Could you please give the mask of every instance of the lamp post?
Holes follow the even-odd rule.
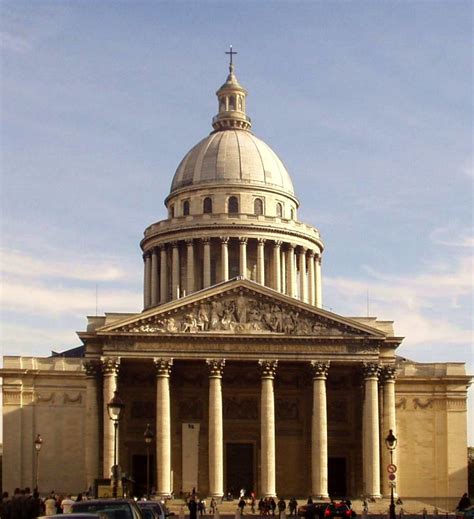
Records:
[[[150,424],[147,424],[144,434],[144,439],[146,444],[147,454],[147,465],[146,472],[147,470],[146,485],[146,490],[147,498],[149,498],[150,494],[150,461],[149,448],[154,438],[154,435],[151,429],[151,428]]]
[[[35,488],[37,492],[38,490],[39,474],[39,456],[43,441],[39,433],[38,433],[35,439],[34,443],[36,455],[36,467],[35,484]]]
[[[125,405],[118,395],[118,391],[114,391],[114,395],[110,401],[107,406],[109,417],[112,421],[114,425],[114,463],[112,467],[113,491],[112,489],[113,498],[117,498],[117,490],[119,474],[120,469],[117,463],[117,440],[118,426],[120,418],[121,412],[125,406]]]
[[[385,439],[386,446],[390,453],[390,465],[393,466],[393,451],[395,450],[397,443],[397,439],[394,435],[392,430],[390,428],[389,433]],[[389,515],[389,519],[396,519],[395,512],[394,491],[394,487],[395,483],[393,479],[390,483],[391,491],[390,496]]]

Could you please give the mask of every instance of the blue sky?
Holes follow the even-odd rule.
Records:
[[[227,45],[234,45],[237,78],[249,91],[247,106],[255,134],[269,143],[287,165],[301,203],[299,218],[320,228],[326,247],[323,262],[324,305],[342,315],[367,315],[367,294],[370,314],[383,319],[394,319],[397,333],[406,337],[399,354],[420,361],[466,361],[469,373],[474,373],[473,330],[473,66],[472,3],[459,1],[381,2],[160,2],[92,1],[48,2],[2,1],[1,6],[1,159],[2,347],[4,355],[44,355],[80,344],[74,332],[85,328],[85,314],[95,314],[98,285],[98,311],[141,311],[142,260],[138,244],[146,225],[165,217],[163,202],[179,161],[192,146],[211,131],[211,119],[217,108],[215,92],[227,75]]]

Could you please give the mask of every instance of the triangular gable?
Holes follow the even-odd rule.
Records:
[[[125,333],[130,334],[199,334],[203,333],[238,334],[269,334],[311,336],[358,336],[384,338],[385,334],[379,330],[310,305],[244,278],[237,278],[200,291],[180,299],[169,302],[134,316],[98,329],[97,334]]]

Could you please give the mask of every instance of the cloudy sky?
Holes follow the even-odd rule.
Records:
[[[320,228],[326,247],[323,262],[324,307],[344,315],[371,315],[394,320],[397,333],[406,337],[399,355],[426,362],[463,361],[474,374],[473,331],[473,145],[472,141],[473,41],[471,1],[337,2],[239,2],[25,1],[1,1],[1,176],[1,342],[4,355],[44,355],[80,344],[74,332],[85,328],[85,315],[99,311],[141,311],[142,265],[139,242],[146,225],[165,217],[163,202],[178,162],[193,145],[211,131],[210,121],[217,108],[215,92],[227,75],[227,45],[234,45],[237,78],[249,90],[248,107],[255,134],[269,143],[287,165],[301,203],[299,218]]]

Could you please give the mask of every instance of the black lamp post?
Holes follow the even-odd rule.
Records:
[[[117,492],[119,473],[120,470],[117,464],[117,438],[118,426],[120,418],[121,412],[125,406],[125,405],[118,395],[118,391],[114,391],[114,395],[110,401],[107,405],[109,417],[112,421],[114,425],[114,463],[112,468],[113,490],[113,498],[117,498]]]
[[[38,490],[39,474],[39,456],[43,441],[39,433],[38,433],[34,442],[35,449],[36,455],[36,467],[35,484],[35,488],[37,492]]]
[[[146,444],[147,454],[147,465],[146,492],[148,499],[150,495],[150,459],[149,448],[154,438],[154,435],[151,429],[151,428],[150,424],[147,424],[144,434],[144,439]]]
[[[385,439],[385,443],[390,453],[390,464],[393,465],[393,451],[395,450],[397,443],[397,439],[394,435],[392,430],[390,428],[389,433]],[[394,492],[394,485],[395,485],[394,481],[390,481],[391,490],[389,512],[389,519],[396,519],[395,511]]]

